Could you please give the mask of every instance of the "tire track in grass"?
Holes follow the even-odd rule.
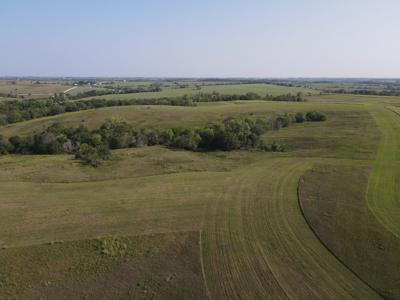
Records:
[[[310,299],[314,298],[333,299],[353,298],[370,299],[380,298],[344,266],[322,245],[309,228],[302,215],[297,203],[297,185],[299,177],[313,165],[311,161],[292,159],[272,159],[244,168],[233,174],[224,196],[208,207],[209,213],[203,229],[203,251],[206,276],[210,291],[214,299]]]
[[[268,290],[268,294],[276,299],[283,299],[287,298],[277,282],[268,268],[264,270],[264,276],[270,279],[262,281],[254,272],[254,265],[247,254],[249,250],[245,242],[246,240],[242,232],[241,217],[241,199],[244,187],[241,185],[246,184],[243,178],[243,173],[235,173],[226,183],[227,188],[226,193],[208,207],[208,220],[206,220],[203,230],[203,251],[207,283],[214,299],[241,299],[245,298],[252,299],[259,293]]]
[[[400,239],[400,117],[396,111],[376,105],[370,105],[370,110],[378,125],[381,131],[381,139],[374,166],[372,173],[369,179],[368,189],[367,194],[368,204],[371,210],[384,227],[390,231]]]

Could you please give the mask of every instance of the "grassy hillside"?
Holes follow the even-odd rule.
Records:
[[[143,99],[167,97],[171,97],[182,96],[186,94],[196,94],[200,92],[209,93],[216,91],[222,94],[244,94],[248,92],[253,92],[265,96],[267,93],[275,96],[290,93],[294,94],[301,92],[306,95],[310,93],[313,94],[318,92],[311,89],[294,87],[290,87],[266,84],[233,84],[231,85],[206,85],[201,87],[201,89],[197,89],[193,87],[180,88],[172,87],[166,87],[160,92],[152,92],[138,93],[115,95],[109,95],[85,98],[86,99],[92,99],[96,98],[105,99]]]
[[[194,107],[148,106],[114,107],[66,114],[24,122],[1,128],[1,135],[32,134],[55,122],[73,125],[85,124],[93,129],[110,117],[120,117],[139,127],[195,126],[218,121],[230,116],[268,116],[279,113],[316,110],[326,112],[327,122],[298,124],[265,134],[263,139],[282,142],[288,151],[281,153],[268,153],[256,151],[212,152],[193,152],[151,147],[113,151],[113,158],[97,168],[85,166],[67,155],[37,156],[4,156],[0,158],[0,246],[0,262],[8,266],[0,271],[0,296],[44,296],[49,298],[64,295],[72,297],[85,296],[95,298],[102,294],[124,298],[147,291],[144,297],[201,298],[209,296],[215,299],[315,298],[330,299],[374,299],[380,297],[375,291],[382,282],[361,280],[357,270],[370,270],[379,261],[381,270],[391,270],[392,266],[385,266],[399,257],[389,249],[379,253],[393,253],[393,260],[374,261],[367,268],[354,258],[353,264],[344,264],[324,246],[306,221],[298,204],[297,189],[300,178],[321,163],[371,169],[389,179],[396,170],[396,114],[374,99],[344,103],[342,96],[336,99],[314,96],[310,102],[298,103],[259,102],[254,101],[204,104]],[[380,225],[359,194],[366,193],[366,181],[352,180],[353,168],[336,176],[306,177],[311,184],[309,195],[316,191],[323,196],[343,178],[342,185],[351,182],[359,197],[354,199],[343,192],[343,203],[357,203],[361,210],[348,211],[346,205],[338,206],[335,212],[349,230],[360,230],[359,236],[365,236],[367,229],[379,228],[374,233],[377,240],[386,236],[380,234]],[[397,206],[390,196],[397,194],[399,181],[385,179],[390,185],[375,184],[372,174],[368,192],[369,206],[382,214],[377,216],[396,224],[391,213]],[[98,236],[120,235],[128,249],[127,261],[107,259],[97,253]],[[352,233],[337,227],[329,237],[335,246],[339,238]],[[160,251],[149,258],[134,249],[153,249],[153,244]],[[74,266],[80,265],[79,250],[87,262],[77,274]],[[355,216],[368,223],[366,228],[353,223]],[[346,246],[351,247],[353,242],[348,238]],[[100,271],[93,272],[93,266],[99,266]],[[28,274],[21,281],[18,274]],[[41,274],[35,278],[32,270]],[[386,156],[381,151],[390,151]],[[382,167],[388,164],[394,168]]]
[[[328,113],[331,111],[349,111],[360,108],[358,106],[346,105],[339,106],[330,104],[280,102],[258,101],[238,101],[236,102],[202,103],[195,107],[165,106],[132,106],[110,107],[69,113],[22,122],[17,123],[0,128],[0,133],[6,136],[10,136],[18,134],[23,135],[39,132],[54,123],[61,123],[66,125],[75,126],[84,125],[90,128],[96,128],[109,118],[121,118],[138,127],[166,127],[189,126],[197,126],[219,121],[232,116],[266,116],[278,113],[317,110],[323,111]]]

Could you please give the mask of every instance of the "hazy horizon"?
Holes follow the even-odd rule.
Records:
[[[389,0],[380,1],[340,0],[333,3],[322,3],[316,0],[275,2],[271,1],[202,1],[192,2],[175,0],[166,2],[156,0],[143,2],[133,1],[86,1],[82,3],[76,0],[55,3],[47,0],[33,2],[4,0],[0,12],[1,54],[0,77],[72,77],[169,78],[306,78],[391,79],[400,78],[400,42],[397,37],[400,26],[400,20],[397,15],[400,10],[400,2]]]

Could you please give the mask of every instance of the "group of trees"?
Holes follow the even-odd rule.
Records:
[[[294,95],[290,93],[276,96],[268,95],[266,95],[264,99],[267,100],[274,101],[278,101],[295,102],[301,102],[305,101],[305,97],[304,99],[302,92],[298,92],[298,93]]]
[[[216,92],[210,93],[199,93],[191,95],[186,95],[168,98],[138,99],[97,99],[70,101],[65,100],[63,96],[56,99],[42,100],[14,100],[4,101],[0,103],[0,125],[4,125],[32,119],[41,117],[57,115],[67,112],[71,112],[97,108],[117,106],[140,105],[162,105],[185,106],[194,106],[196,102],[236,101],[237,100],[257,100],[280,101],[305,101],[300,92],[296,95],[289,94],[277,96],[266,95],[264,98],[255,93],[224,95]]]
[[[115,99],[94,99],[88,100],[68,101],[55,99],[43,100],[24,100],[16,101],[12,100],[0,102],[0,125],[4,125],[28,120],[48,116],[58,115],[67,112],[71,112],[105,107],[134,105],[162,105],[185,106],[192,106],[193,104],[190,100],[166,98],[161,98],[157,99],[133,99],[121,100]]]
[[[400,90],[398,89],[385,89],[381,90],[365,89],[326,89],[323,91],[329,93],[346,94],[365,95],[386,96],[400,96]]]
[[[275,96],[268,94],[262,96],[256,93],[252,92],[248,92],[244,94],[221,94],[215,91],[210,93],[206,93],[202,92],[190,95],[186,95],[182,96],[182,99],[190,100],[195,103],[198,102],[212,102],[227,101],[250,100],[258,100],[277,101],[300,102],[305,101],[304,97],[300,92],[294,95],[289,93],[287,94]]]
[[[277,143],[267,144],[259,137],[268,130],[276,130],[294,123],[299,123],[307,121],[322,121],[326,119],[325,115],[319,112],[308,112],[307,114],[301,113],[294,114],[288,113],[272,118],[229,118],[222,122],[204,127],[194,128],[138,129],[121,120],[108,120],[97,129],[91,130],[83,126],[75,127],[66,127],[60,124],[54,124],[39,134],[25,137],[15,136],[11,137],[7,140],[0,136],[0,154],[14,153],[19,154],[51,154],[74,153],[75,157],[92,166],[96,166],[103,160],[110,159],[110,149],[116,149],[157,145],[161,145],[194,151],[213,151],[217,150],[228,151],[239,149],[260,149],[266,151],[283,151],[283,147]]]
[[[101,96],[117,94],[139,93],[152,92],[161,92],[162,90],[161,85],[156,83],[148,86],[127,87],[113,86],[105,86],[101,89],[93,89],[85,92],[77,93],[76,95],[66,94],[67,98],[72,100],[84,98],[89,97]]]

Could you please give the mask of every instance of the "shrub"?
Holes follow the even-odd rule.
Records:
[[[295,119],[296,123],[302,123],[306,121],[306,119],[304,113],[300,112],[298,112],[297,114],[296,112]]]
[[[90,165],[94,167],[98,166],[100,162],[100,156],[96,148],[87,144],[82,144],[79,149],[75,154],[75,158],[80,160],[85,164]]]
[[[320,112],[314,111],[310,112],[309,111],[306,115],[306,120],[309,121],[313,122],[324,121],[327,119],[325,114]]]
[[[193,130],[191,129],[186,129],[176,134],[171,144],[172,147],[195,151],[198,147],[201,140],[201,138],[199,134]]]

